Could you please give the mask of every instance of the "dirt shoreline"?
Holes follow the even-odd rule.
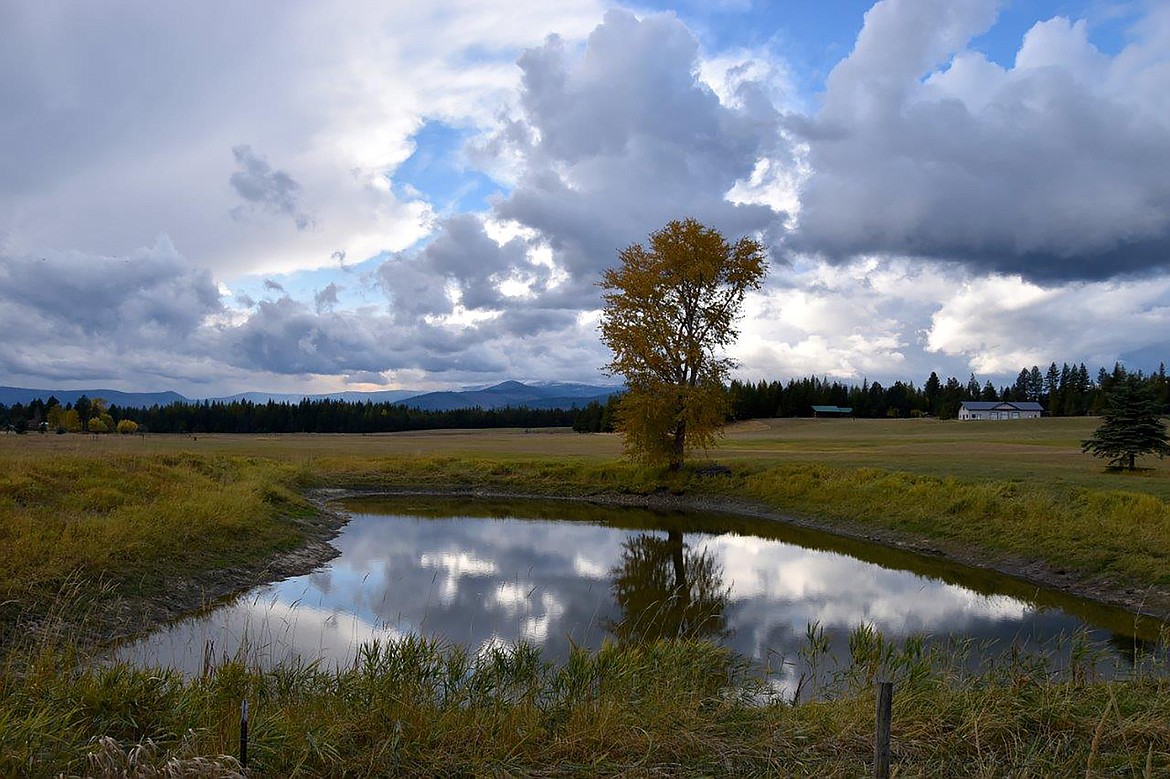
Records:
[[[140,637],[159,627],[231,600],[256,587],[309,573],[341,554],[330,542],[338,535],[348,520],[348,515],[311,494],[309,498],[316,510],[312,515],[286,518],[304,535],[304,541],[295,548],[278,553],[255,563],[208,570],[168,581],[166,591],[152,596],[121,597],[90,608],[82,603],[78,612],[37,618],[20,626],[23,633],[37,641],[65,640],[74,646],[104,649]],[[6,648],[0,645],[0,656]]]
[[[302,545],[254,564],[212,570],[171,582],[168,591],[157,596],[119,600],[84,618],[84,631],[72,626],[74,635],[85,644],[106,645],[132,639],[160,626],[220,604],[255,587],[310,573],[340,554],[330,542],[342,531],[350,516],[336,505],[341,500],[362,497],[427,496],[477,499],[548,500],[655,509],[711,511],[773,521],[899,549],[1009,576],[1025,582],[1165,621],[1170,621],[1170,592],[1154,588],[1138,589],[1103,580],[1088,579],[1072,571],[1055,570],[1041,561],[1009,558],[995,559],[975,550],[947,549],[926,538],[908,536],[848,522],[830,522],[786,514],[761,503],[730,497],[679,495],[663,491],[646,494],[604,493],[585,496],[567,496],[492,489],[362,488],[316,488],[305,494],[316,510],[313,516],[290,518],[306,538]],[[27,626],[42,633],[48,625]]]
[[[1086,577],[1075,571],[1055,569],[1040,560],[1005,557],[996,559],[983,550],[948,548],[927,537],[912,536],[845,521],[826,521],[783,513],[763,503],[724,496],[677,495],[664,490],[648,494],[604,493],[585,496],[570,496],[491,489],[436,489],[398,488],[380,489],[318,488],[308,495],[315,505],[323,507],[349,497],[404,496],[466,497],[476,499],[556,500],[653,509],[710,511],[773,521],[881,545],[1001,574],[1035,585],[1163,621],[1170,621],[1170,591],[1151,587],[1141,589],[1100,578]]]

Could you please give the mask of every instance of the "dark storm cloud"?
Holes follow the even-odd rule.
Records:
[[[48,252],[43,256],[0,257],[0,367],[0,374],[38,376],[57,381],[107,380],[125,372],[154,377],[188,376],[200,370],[201,344],[208,320],[223,312],[219,291],[207,270],[190,267],[164,236],[153,245],[120,257],[83,254],[79,252]]]
[[[11,316],[6,332],[11,339],[25,341],[19,335],[36,321],[82,336],[132,340],[137,338],[158,339],[183,338],[195,331],[204,318],[221,310],[219,293],[208,271],[190,268],[164,236],[154,246],[123,257],[90,256],[75,252],[54,252],[42,257],[6,257],[0,265],[0,297]]]
[[[273,213],[291,216],[299,231],[313,226],[312,218],[299,209],[298,198],[302,187],[286,172],[273,169],[265,158],[255,153],[249,145],[237,145],[232,148],[233,156],[239,169],[230,176],[230,184],[239,196],[248,202],[249,206],[232,209],[233,218],[243,218],[254,207]]]
[[[614,263],[617,250],[646,236],[670,220],[693,216],[734,236],[775,227],[783,217],[764,206],[731,204],[724,196],[736,182],[749,176],[761,154],[789,155],[777,138],[778,118],[774,111],[731,109],[696,78],[699,45],[688,29],[674,17],[663,15],[638,19],[627,12],[612,10],[589,37],[584,54],[576,58],[553,36],[542,47],[527,51],[518,61],[524,75],[522,102],[527,133],[509,129],[510,138],[540,138],[525,150],[527,165],[515,191],[495,208],[498,214],[539,230],[574,279],[594,281],[601,271]]]
[[[1013,67],[1005,69],[962,47],[991,23],[997,6],[990,0],[943,4],[927,0],[886,0],[869,11],[854,52],[831,73],[820,114],[796,128],[808,138],[811,175],[803,188],[799,230],[789,246],[843,259],[862,254],[891,253],[958,261],[978,272],[1018,273],[1039,280],[1097,279],[1170,266],[1170,8],[1152,8],[1130,45],[1114,58],[1101,53],[1088,41],[1086,25],[1058,18],[1037,24],[1025,37]]]

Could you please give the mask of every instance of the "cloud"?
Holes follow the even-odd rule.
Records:
[[[6,332],[12,341],[28,342],[28,328],[34,322],[58,330],[58,338],[67,333],[76,336],[153,341],[187,337],[209,316],[221,311],[220,294],[208,271],[190,268],[165,235],[158,238],[153,246],[141,248],[123,257],[83,255],[76,252],[51,252],[42,257],[5,257],[0,267],[0,297],[12,315]]]
[[[151,245],[122,256],[85,255],[78,252],[48,252],[43,256],[3,256],[0,260],[0,329],[6,334],[0,345],[0,373],[13,376],[41,376],[55,379],[84,380],[131,374],[159,377],[200,370],[201,342],[212,320],[224,313],[219,291],[208,270],[192,268],[164,235]]]
[[[977,271],[1017,274],[1036,280],[1095,279],[1165,267],[1170,261],[1170,26],[1166,7],[1153,7],[1134,29],[1134,40],[1114,56],[1103,54],[1088,39],[1086,22],[1057,18],[1037,23],[1025,36],[1013,65],[1005,69],[965,46],[993,22],[996,4],[990,0],[940,4],[926,0],[883,0],[869,11],[853,52],[829,76],[821,111],[807,121],[794,122],[809,145],[809,174],[802,190],[798,231],[788,246],[841,259],[863,254],[890,253],[958,261]]]
[[[380,372],[357,372],[352,374],[347,374],[344,378],[344,382],[349,385],[372,384],[380,386],[384,386],[389,383],[388,379]]]
[[[390,293],[397,314],[412,317],[450,314],[456,305],[462,309],[496,313],[505,309],[534,305],[540,306],[547,293],[554,289],[558,280],[549,264],[541,259],[538,241],[517,236],[498,241],[490,236],[481,217],[465,213],[441,221],[434,240],[413,256],[397,258],[380,266],[378,272],[383,288]]]
[[[777,114],[755,104],[750,108],[728,106],[699,78],[699,45],[691,32],[672,15],[653,15],[639,19],[625,11],[611,10],[589,37],[584,51],[577,57],[556,36],[524,54],[518,61],[523,73],[521,132],[511,125],[507,132],[522,145],[513,147],[524,161],[516,188],[494,208],[497,216],[536,230],[551,246],[558,262],[581,289],[615,261],[616,250],[645,237],[671,220],[691,215],[734,236],[774,228],[778,217],[768,206],[731,204],[724,195],[741,179],[749,177],[762,153],[777,153]]]
[[[993,0],[885,0],[871,8],[853,51],[833,72],[819,101],[792,92],[793,74],[778,49],[708,51],[676,16],[602,9],[591,0],[504,8],[474,3],[388,4],[361,0],[342,9],[281,8],[262,0],[238,11],[233,26],[200,5],[61,11],[50,4],[18,4],[0,31],[0,91],[12,120],[0,124],[0,144],[22,152],[0,159],[0,370],[10,377],[122,380],[149,388],[229,383],[241,389],[336,389],[346,382],[445,385],[506,378],[593,380],[608,357],[596,337],[599,276],[620,250],[674,219],[692,215],[729,235],[758,234],[776,251],[768,287],[750,298],[736,355],[753,379],[817,373],[858,380],[1016,372],[1020,362],[1082,359],[1091,364],[1163,350],[1170,241],[1170,9],[1150,5],[1116,53],[1094,48],[1090,23],[1060,17],[1039,22],[1021,39],[1016,61],[1001,67],[971,47],[997,15]],[[477,200],[481,213],[451,213],[425,200],[404,162],[427,151],[426,127],[448,127],[463,174],[490,177],[503,191]],[[130,252],[165,226],[169,238]],[[1145,283],[1109,278],[1142,271]]]
[[[283,171],[273,169],[265,159],[255,153],[249,145],[237,145],[232,148],[233,157],[239,167],[230,177],[229,182],[238,195],[247,202],[249,206],[238,206],[232,209],[233,218],[242,219],[257,209],[292,217],[298,231],[310,228],[313,224],[312,218],[300,210],[297,202],[301,187],[290,175]]]
[[[419,4],[357,0],[340,9],[260,0],[233,10],[229,24],[221,11],[194,3],[63,9],[50,3],[19,3],[6,9],[0,31],[0,92],[8,119],[0,124],[0,147],[22,151],[0,158],[0,225],[10,254],[40,254],[55,248],[115,255],[164,229],[191,260],[229,284],[248,273],[276,273],[333,265],[332,252],[343,251],[355,262],[410,247],[428,234],[433,216],[429,203],[396,196],[385,178],[413,152],[412,136],[428,117],[469,128],[490,126],[518,83],[515,55],[556,29],[572,41],[582,37],[601,15],[596,0],[570,0],[553,4],[524,0],[505,7],[459,0]],[[224,152],[247,138],[253,151],[238,161]],[[242,197],[249,219],[231,218]]]
[[[375,275],[378,284],[388,298],[389,304],[395,318],[404,323],[417,321],[429,316],[440,316],[453,312],[453,304],[445,289],[445,282],[442,277],[428,271],[417,258],[399,255],[378,266]]]
[[[650,15],[640,19],[625,11],[611,10],[579,51],[555,35],[519,56],[522,81],[519,103],[494,134],[472,150],[482,164],[511,166],[515,184],[509,195],[495,199],[489,218],[513,231],[512,237],[489,237],[483,216],[464,214],[439,221],[434,239],[419,252],[397,256],[379,267],[378,276],[397,316],[451,316],[457,309],[489,313],[518,312],[491,320],[493,328],[561,326],[565,313],[597,308],[600,271],[615,264],[617,251],[675,219],[692,215],[734,236],[777,229],[784,216],[766,205],[729,203],[725,193],[753,172],[761,155],[786,152],[785,144],[777,141],[778,116],[765,99],[742,99],[756,84],[744,73],[735,76],[736,105],[728,105],[700,79],[699,45],[692,33],[672,15]],[[532,330],[516,329],[514,337],[534,335]]]
[[[487,326],[463,327],[436,325],[417,320],[410,323],[370,310],[321,314],[304,304],[285,297],[275,301],[262,301],[244,323],[216,331],[212,351],[231,366],[280,374],[342,375],[422,371],[439,380],[455,383],[472,381],[481,376],[505,374],[530,378],[570,379],[582,377],[581,365],[600,365],[600,348],[590,332],[581,330],[573,316],[545,317],[537,324],[522,314],[507,314]],[[531,335],[521,338],[516,337],[517,329],[528,329]]]
[[[965,277],[954,269],[899,260],[860,259],[846,264],[832,264],[805,257],[795,262],[785,273],[782,281],[749,296],[745,303],[745,319],[740,323],[741,337],[730,353],[743,364],[739,374],[752,380],[821,375],[852,381],[898,378],[919,381],[940,365],[937,357],[928,359],[923,352],[922,333],[940,298],[948,294]],[[961,359],[942,369],[963,373],[967,371]]]
[[[954,290],[931,317],[925,346],[929,352],[966,358],[974,372],[1007,375],[1027,366],[1071,359],[1085,362],[1092,367],[1109,366],[1124,353],[1149,347],[1164,356],[1167,345],[1166,333],[1170,328],[1170,277],[1117,281],[1081,282],[1055,287],[1042,287],[1015,276],[991,276],[971,279]]]

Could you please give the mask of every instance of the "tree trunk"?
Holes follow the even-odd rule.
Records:
[[[671,555],[674,572],[674,583],[676,590],[683,594],[689,592],[689,586],[687,582],[684,551],[685,551],[683,535],[680,531],[670,530],[668,534],[668,543]]]
[[[677,426],[674,433],[669,462],[669,470],[676,472],[680,470],[684,461],[685,445],[686,425],[686,421],[680,421]]]
[[[668,534],[668,542],[674,570],[674,589],[673,596],[676,600],[675,605],[676,613],[680,616],[676,637],[689,636],[689,627],[686,622],[689,610],[689,585],[687,581],[685,562],[685,550],[682,532],[671,530]]]
[[[1135,465],[1135,452],[1130,452],[1128,456],[1129,458],[1129,462],[1128,469],[1132,471],[1136,470]]]

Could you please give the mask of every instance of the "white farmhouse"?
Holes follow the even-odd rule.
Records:
[[[962,401],[957,418],[963,420],[998,420],[1040,418],[1043,412],[1043,407],[1037,402],[1024,401],[1020,402],[998,401]]]

